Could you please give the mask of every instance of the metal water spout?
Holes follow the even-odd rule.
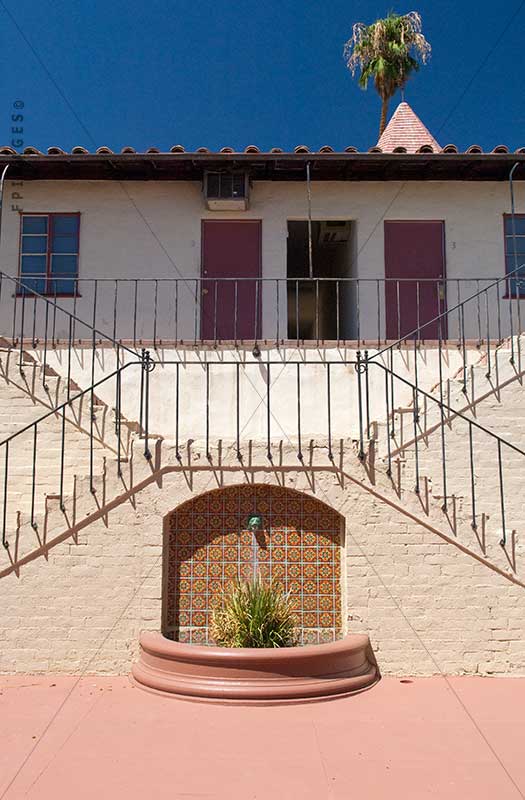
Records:
[[[257,533],[263,530],[263,521],[262,516],[256,512],[248,517],[247,527],[252,533],[252,567],[254,580],[257,576],[258,568],[258,548]]]

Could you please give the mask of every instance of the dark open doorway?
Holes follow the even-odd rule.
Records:
[[[352,312],[354,291],[352,281],[344,280],[352,277],[354,238],[354,224],[349,221],[312,221],[312,248],[313,280],[309,279],[309,246],[308,221],[288,221],[287,265],[288,338],[304,340],[333,340],[353,338]]]

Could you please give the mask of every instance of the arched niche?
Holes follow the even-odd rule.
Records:
[[[315,498],[292,489],[264,484],[231,486],[206,492],[181,504],[164,517],[163,597],[163,635],[169,638],[193,644],[211,643],[208,631],[211,615],[221,601],[221,590],[232,580],[260,574],[264,579],[275,582],[291,595],[300,641],[305,644],[336,640],[342,635],[342,600],[341,559],[344,531],[344,519],[338,512]],[[262,518],[261,529],[255,533],[248,529],[248,518],[255,513]]]

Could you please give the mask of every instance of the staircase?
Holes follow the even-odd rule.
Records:
[[[165,401],[177,416],[176,437],[159,428],[151,429],[151,370],[155,365],[145,350],[138,354],[98,331],[82,356],[93,371],[100,340],[113,352],[118,368],[82,390],[71,378],[72,341],[62,343],[62,373],[57,372],[57,360],[44,356],[39,342],[5,343],[0,352],[0,497],[2,501],[0,578],[36,569],[40,558],[48,559],[60,543],[90,542],[104,553],[108,534],[116,542],[106,569],[125,567],[115,580],[120,592],[126,575],[140,575],[147,583],[149,565],[160,561],[158,530],[151,534],[151,555],[145,554],[150,538],[140,525],[149,515],[162,516],[194,493],[232,481],[277,480],[306,490],[326,491],[343,510],[355,502],[356,525],[378,525],[378,531],[401,529],[420,542],[422,561],[430,552],[428,535],[449,552],[451,547],[463,554],[458,574],[464,576],[466,558],[517,587],[525,586],[523,527],[525,522],[519,482],[525,466],[525,414],[523,410],[521,361],[523,345],[522,335],[487,347],[480,344],[478,357],[462,365],[455,376],[437,383],[428,391],[421,389],[419,360],[426,355],[416,347],[411,381],[389,369],[390,353],[377,359],[361,355],[347,363],[348,381],[358,382],[351,410],[351,436],[334,435],[333,414],[346,407],[324,393],[331,362],[315,366],[324,382],[317,382],[312,400],[327,431],[313,438],[301,425],[301,411],[298,407],[299,429],[282,430],[273,415],[274,402],[269,391],[258,396],[269,425],[256,440],[247,440],[237,418],[237,436],[222,437],[205,422],[205,437],[179,436],[179,397],[170,390]],[[159,588],[157,577],[143,615],[133,620],[137,631],[147,618],[156,627]],[[266,362],[267,370],[291,369],[306,388],[309,364],[281,363]],[[132,565],[130,540],[136,529],[141,533],[139,563]],[[378,370],[384,393],[371,395],[370,374]],[[412,401],[399,406],[396,397],[412,397]],[[96,597],[89,613],[96,616]],[[295,407],[295,396],[285,402]],[[40,360],[33,355],[40,346]]]
[[[425,332],[420,327],[414,333],[413,360],[405,356],[411,381],[392,370],[395,354],[407,343],[399,341],[371,356],[358,354],[357,363],[347,363],[348,373],[359,383],[351,428],[356,447],[339,456],[352,474],[364,471],[360,479],[404,503],[416,499],[411,512],[484,556],[487,538],[507,545],[508,534],[513,551],[506,564],[515,572],[517,555],[514,534],[522,522],[518,491],[514,485],[525,454],[525,424],[520,425],[522,380],[522,337],[518,335],[500,343],[480,342],[476,359],[467,350],[465,340],[457,342],[464,359],[455,376],[441,380],[428,392],[420,388],[419,377],[426,367],[426,353],[419,346]],[[0,377],[4,384],[0,401],[0,484],[4,489],[2,529],[4,546],[9,544],[8,530],[19,531],[28,523],[35,532],[45,526],[54,502],[64,514],[68,499],[74,507],[86,479],[96,513],[115,498],[108,490],[108,475],[116,470],[117,486],[111,491],[132,490],[142,471],[129,472],[134,456],[140,449],[146,456],[146,472],[149,477],[155,469],[180,468],[186,441],[179,433],[179,378],[177,365],[175,461],[165,460],[173,430],[151,433],[149,376],[154,364],[145,350],[141,355],[29,289],[34,301],[33,320],[38,318],[38,303],[45,304],[46,336],[48,320],[58,320],[71,334],[57,351],[56,343],[20,337],[15,348],[5,341],[1,352]],[[82,391],[71,378],[75,340],[72,334],[91,329],[92,346],[83,352],[83,374],[101,375],[96,359],[103,343],[118,367]],[[258,404],[267,407],[266,458],[272,458],[272,439],[282,432],[304,460],[299,395],[297,429],[279,431],[279,424],[271,426],[275,402],[260,392]],[[328,373],[327,450],[334,465],[337,442],[333,432],[333,415]],[[240,390],[237,384],[236,458],[240,465],[244,448],[239,412]],[[217,437],[206,418],[205,455],[210,464]],[[371,393],[369,375],[379,371],[386,391],[383,398]],[[437,371],[442,376],[450,359],[448,348],[439,341]],[[140,370],[140,386],[135,396],[128,387],[123,404],[122,385],[130,386],[131,370]],[[459,311],[463,321],[468,304],[480,304],[475,295],[444,314],[444,318]],[[299,376],[307,374],[309,362],[289,365]],[[206,411],[208,415],[209,374],[206,370]],[[266,366],[285,371],[285,365],[268,361]],[[399,407],[395,399],[411,397],[413,401]],[[156,463],[151,460],[151,441],[156,442]],[[326,362],[320,372],[329,372],[331,363]],[[228,435],[220,443],[227,447]]]

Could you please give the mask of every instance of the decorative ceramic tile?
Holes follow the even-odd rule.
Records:
[[[208,504],[210,497],[211,493],[207,493],[207,494],[197,497],[191,501],[192,510],[196,513],[203,512],[208,510]]]
[[[318,585],[317,581],[308,579],[303,581],[302,585],[302,589],[304,594],[318,594]]]
[[[285,532],[278,530],[272,530],[271,535],[271,541],[274,546],[282,546],[285,542]]]
[[[190,530],[183,529],[176,532],[176,542],[181,546],[190,545],[192,540],[192,535]]]
[[[311,630],[303,629],[302,644],[316,644],[319,640],[319,636],[317,630]],[[329,639],[332,640],[333,636]]]
[[[303,627],[309,628],[317,626],[317,614],[309,612],[304,612],[302,621]]]
[[[272,499],[272,515],[276,515],[285,516],[286,506],[284,499]]]
[[[209,507],[209,512],[212,514],[220,514],[223,509],[223,499],[215,494],[215,495],[210,498]]]
[[[281,547],[274,547],[272,550],[272,559],[273,563],[278,562],[285,562],[286,558],[286,553],[285,548]]]
[[[192,601],[191,605],[193,609],[200,610],[207,608],[207,600],[206,595],[202,594],[192,594]]]
[[[239,551],[237,547],[229,546],[224,548],[224,561],[232,561],[237,562],[239,558]],[[210,558],[213,556],[210,552]]]
[[[340,586],[341,524],[339,515],[315,499],[285,488],[266,485],[247,485],[215,490],[185,503],[169,516],[166,526],[168,540],[166,544],[165,609],[170,635],[182,641],[209,643],[208,627],[213,609],[221,607],[224,588],[234,579],[254,577],[254,568],[263,579],[271,581],[288,593],[294,609],[299,639],[302,643],[330,640],[341,634],[341,591]],[[262,516],[263,530],[254,533],[246,529],[249,515],[256,512]]]
[[[207,614],[201,611],[193,611],[191,617],[192,627],[204,627],[207,622]]]
[[[264,564],[259,564],[258,572],[261,578],[265,580],[268,580],[272,578],[272,570],[271,565],[267,563],[262,563]],[[283,574],[284,576],[284,569]],[[276,578],[275,574],[274,575]]]

